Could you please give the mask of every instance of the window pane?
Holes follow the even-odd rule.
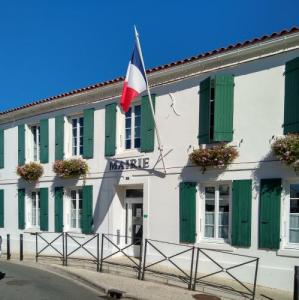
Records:
[[[227,239],[228,237],[228,226],[219,226],[219,238]]]
[[[222,199],[223,197],[224,196],[229,196],[229,185],[220,185],[219,188],[219,194]]]
[[[135,138],[135,148],[140,148],[141,146],[141,139],[139,138]]]
[[[299,213],[299,199],[291,199],[290,202],[290,213]]]
[[[295,229],[299,229],[299,214],[290,214],[290,228]]]
[[[135,108],[135,116],[140,116],[141,114],[141,105],[136,105]]]
[[[143,189],[127,189],[126,192],[126,197],[137,198],[135,197],[139,198],[143,197]]]
[[[215,188],[213,187],[206,187],[205,190],[205,237],[214,237],[214,233],[215,213]]]
[[[125,127],[127,128],[131,128],[131,117],[130,119],[129,117],[125,119]]]
[[[131,140],[126,140],[126,149],[131,149]]]
[[[299,184],[294,184],[290,185],[290,197],[293,198],[299,198]]]
[[[299,230],[295,230],[291,229],[290,232],[290,242],[293,243],[299,243]]]

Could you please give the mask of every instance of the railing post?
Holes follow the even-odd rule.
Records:
[[[61,233],[62,239],[62,254],[63,252],[62,259],[62,264],[64,267],[65,263],[65,233],[63,232]]]
[[[294,289],[293,300],[299,300],[299,266],[295,266],[294,271],[295,271],[294,274]]]
[[[10,234],[7,234],[7,251],[6,256],[7,254],[7,260],[10,260],[11,256],[10,249]]]
[[[102,234],[101,243],[101,257],[100,268],[100,272],[104,271],[103,270],[103,250],[104,238],[104,234]]]
[[[65,266],[67,266],[67,237],[68,233],[66,231],[65,236]]]
[[[36,258],[36,262],[38,262],[38,232],[35,233],[36,241],[36,256],[35,254]]]
[[[20,261],[23,261],[23,234],[20,234]]]
[[[99,233],[97,233],[97,272],[99,272]]]
[[[143,240],[141,239],[140,247],[139,260],[138,275],[138,280],[140,280],[141,274],[142,263],[143,251]]]
[[[257,258],[256,263],[255,273],[254,278],[253,295],[253,298],[252,299],[254,300],[255,298],[256,289],[257,275],[258,270],[259,258]]]
[[[142,273],[141,280],[144,280],[145,267],[146,263],[146,259],[147,245],[148,241],[149,240],[145,239],[144,253],[143,260],[143,264]]]
[[[193,245],[192,250],[191,264],[190,267],[190,280],[188,284],[188,289],[191,290],[192,286],[192,280],[193,276],[192,278],[193,273],[193,269],[194,253],[195,248]]]
[[[200,249],[198,247],[197,249],[196,259],[195,270],[194,275],[193,288],[191,289],[195,290],[196,288],[196,281],[198,266],[198,261],[199,253]]]

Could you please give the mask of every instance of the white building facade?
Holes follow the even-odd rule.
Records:
[[[2,113],[0,117],[0,234],[16,236],[22,232],[47,231],[92,232],[118,234],[200,246],[260,257],[258,284],[292,291],[294,266],[299,264],[299,177],[292,169],[282,164],[269,154],[274,139],[290,132],[299,132],[299,31],[295,29],[271,36],[219,50],[183,61],[150,70],[148,74],[155,105],[155,113],[161,137],[167,174],[163,170],[147,97],[142,97],[134,102],[128,113],[124,114],[118,106],[123,79],[118,79]],[[234,146],[240,152],[238,158],[226,169],[207,169],[204,173],[188,159],[189,154],[200,145],[207,147],[219,142],[224,142]],[[86,179],[63,179],[56,176],[52,169],[54,161],[83,156],[90,167]],[[29,183],[19,178],[16,172],[17,166],[35,160],[43,165],[44,173],[37,183]],[[288,75],[293,84],[286,85]]]

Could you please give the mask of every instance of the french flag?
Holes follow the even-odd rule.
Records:
[[[135,45],[131,59],[127,70],[126,77],[124,82],[120,104],[124,112],[127,112],[134,98],[135,98],[140,94],[147,89],[147,84],[145,72],[141,56],[140,50],[137,39],[136,40]]]

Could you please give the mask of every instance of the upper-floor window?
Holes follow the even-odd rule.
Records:
[[[39,161],[40,159],[40,126],[38,125],[33,125],[31,126],[30,126],[31,144],[31,160],[35,161]]]
[[[227,184],[220,184],[214,185],[215,184],[205,186],[204,191],[204,238],[211,238],[222,239],[227,240],[229,236],[230,226],[230,186]]]
[[[130,107],[130,108],[127,113],[126,111],[125,118],[125,149],[136,149],[140,148],[141,144],[141,105],[135,105]]]
[[[71,119],[72,131],[72,155],[75,156],[83,155],[83,137],[84,123],[84,119],[81,115],[80,117],[76,117]]]
[[[289,243],[299,243],[299,184],[291,184],[290,187],[290,196],[289,215]]]

